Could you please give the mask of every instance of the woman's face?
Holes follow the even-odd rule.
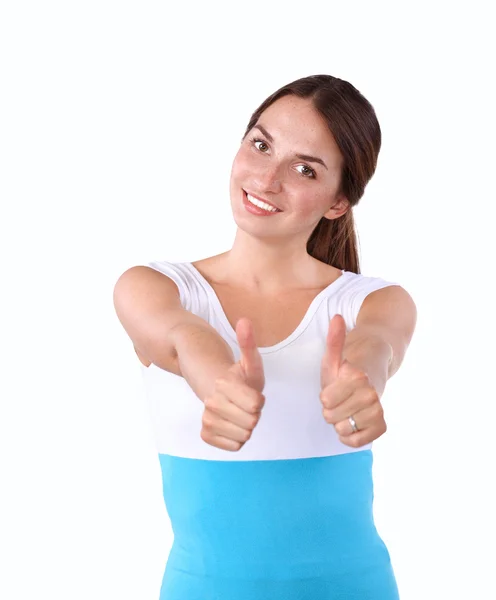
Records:
[[[282,234],[294,234],[300,232],[307,239],[322,217],[337,218],[346,212],[348,204],[345,198],[336,196],[340,184],[342,157],[334,139],[322,117],[316,112],[310,100],[289,95],[277,100],[263,112],[255,126],[248,132],[235,157],[231,171],[230,188],[231,204],[235,221],[243,229],[254,227],[259,231],[267,229],[271,236]],[[260,217],[249,212],[244,205],[244,190],[274,205],[283,211],[267,217]],[[297,155],[307,155],[303,159]]]

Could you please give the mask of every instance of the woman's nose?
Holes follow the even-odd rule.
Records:
[[[257,189],[261,191],[269,191],[273,193],[278,193],[281,189],[281,180],[279,171],[277,167],[270,168],[266,168],[262,170],[257,170],[254,180]]]

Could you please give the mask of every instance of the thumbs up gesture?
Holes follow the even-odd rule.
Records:
[[[265,379],[262,359],[255,342],[253,327],[251,321],[247,318],[242,318],[237,321],[236,326],[236,334],[241,353],[240,361],[231,367],[234,373],[239,373],[245,380],[247,385],[251,387],[262,394],[265,384]]]
[[[365,445],[376,439],[386,432],[387,427],[384,418],[384,414],[380,399],[367,374],[362,370],[343,358],[343,351],[346,335],[346,325],[342,316],[338,314],[330,320],[325,352],[322,360],[321,371],[321,390],[320,397],[323,407],[323,415],[327,423],[333,424],[341,442],[349,446],[357,448]]]
[[[241,353],[240,360],[229,368],[222,377],[216,379],[212,393],[204,399],[205,406],[202,421],[201,438],[210,445],[230,451],[238,451],[250,438],[252,433],[260,418],[262,409],[265,403],[265,398],[262,392],[265,385],[265,380],[262,359],[255,342],[252,324],[248,318],[239,319],[236,325],[236,334]]]

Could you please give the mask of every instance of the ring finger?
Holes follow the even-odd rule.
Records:
[[[339,422],[335,426],[336,432],[342,436],[349,436],[365,429],[372,423],[376,417],[376,410],[372,407],[368,407],[357,412],[350,416],[354,419],[357,431],[354,431],[349,418]]]

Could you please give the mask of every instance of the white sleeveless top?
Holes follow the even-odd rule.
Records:
[[[398,284],[375,277],[370,277],[343,270],[342,275],[315,297],[299,325],[286,339],[272,346],[259,348],[263,363],[266,383],[263,392],[265,399],[263,414],[249,441],[237,452],[228,452],[205,443],[200,436],[201,422],[204,406],[183,378],[163,370],[153,364],[142,368],[155,434],[158,452],[176,456],[220,460],[266,460],[326,456],[358,450],[341,444],[333,427],[323,420],[320,398],[320,370],[330,320],[337,312],[343,316],[348,331],[354,328],[362,302],[369,293],[387,286]],[[187,310],[207,321],[228,343],[232,350],[236,361],[241,357],[236,335],[225,314],[215,291],[195,267],[189,262],[172,263],[165,261],[154,261],[146,265],[163,273],[175,282],[179,290],[181,304]]]

